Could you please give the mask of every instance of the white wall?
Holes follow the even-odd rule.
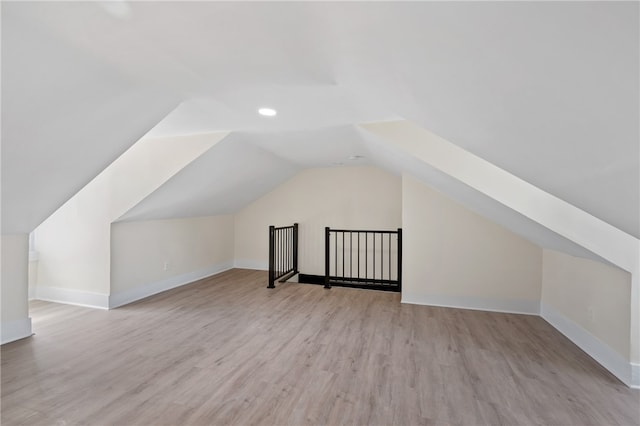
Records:
[[[591,260],[576,257],[550,250],[543,250],[542,316],[553,325],[624,381],[629,382],[630,341],[631,275],[627,272],[615,267]]]
[[[1,300],[1,334],[0,339],[1,343],[5,343],[26,337],[31,336],[31,320],[28,314],[28,234],[16,234],[14,235],[2,235],[1,240],[0,254],[1,260],[1,290],[0,294]]]
[[[413,178],[405,175],[402,180],[403,276],[402,302],[409,303],[528,313],[538,313],[541,288],[542,249],[524,239],[468,210]]]
[[[37,252],[33,251],[29,252],[28,277],[28,296],[30,300],[35,298],[35,294],[37,285],[38,261]]]
[[[36,298],[107,308],[110,289],[110,224],[176,173],[224,137],[227,133],[214,133],[186,137],[143,139],[133,146],[82,189],[35,230],[36,249],[39,257],[37,277]]]
[[[299,270],[306,274],[324,274],[324,227],[360,229],[384,229],[395,230],[401,226],[401,179],[378,168],[364,167],[342,167],[307,169],[243,209],[236,214],[236,230],[235,257],[237,266],[262,269],[268,268],[268,225],[282,226],[299,222]]]
[[[111,228],[111,288],[110,307],[114,307],[184,284],[200,279],[233,267],[234,249],[234,219],[232,215],[114,223]]]

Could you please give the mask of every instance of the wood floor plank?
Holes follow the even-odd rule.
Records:
[[[420,425],[640,425],[640,393],[625,386],[539,317],[400,304],[399,294],[335,287],[328,291],[319,286],[289,283],[267,290],[265,271],[234,270],[108,312],[38,301],[30,305],[35,337],[2,346],[1,424],[7,425]]]

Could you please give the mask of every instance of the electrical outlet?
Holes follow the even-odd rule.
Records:
[[[588,305],[587,310],[589,321],[594,322],[595,320],[595,312],[593,307]]]
[[[166,260],[163,264],[163,270],[166,271],[169,269],[169,262],[167,261]]]

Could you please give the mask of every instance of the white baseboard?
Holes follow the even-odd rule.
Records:
[[[27,317],[27,318],[3,322],[1,325],[1,331],[0,344],[8,343],[28,337],[32,336],[32,327],[31,318]]]
[[[488,311],[494,312],[539,315],[539,302],[535,301],[518,299],[491,299],[460,296],[428,295],[408,295],[403,290],[401,303],[433,306]]]
[[[631,382],[630,387],[637,389],[640,389],[640,364],[635,363],[631,363]]]
[[[144,284],[128,290],[110,295],[108,305],[110,309],[116,308],[153,295],[217,274],[233,268],[233,262],[229,261],[221,264],[215,265],[195,271],[175,276],[156,282]]]
[[[248,260],[236,259],[234,263],[235,268],[243,269],[262,270],[269,271],[269,266],[268,262]]]
[[[68,289],[43,286],[37,286],[35,289],[34,299],[46,301],[100,309],[108,309],[109,295],[107,294]]]
[[[549,305],[545,304],[541,304],[541,312],[540,316],[574,343],[600,364],[628,386],[633,387],[640,387],[640,382],[638,377],[640,365],[631,363],[609,346],[576,323],[562,315]]]

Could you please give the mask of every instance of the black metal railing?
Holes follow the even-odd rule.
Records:
[[[275,288],[275,281],[279,279],[281,283],[298,273],[298,224],[296,222],[291,226],[279,227],[269,226],[269,281],[268,288]]]
[[[333,285],[393,291],[401,291],[402,285],[402,228],[395,231],[371,230],[342,230],[325,227],[325,275],[324,280],[325,288],[329,288]]]

